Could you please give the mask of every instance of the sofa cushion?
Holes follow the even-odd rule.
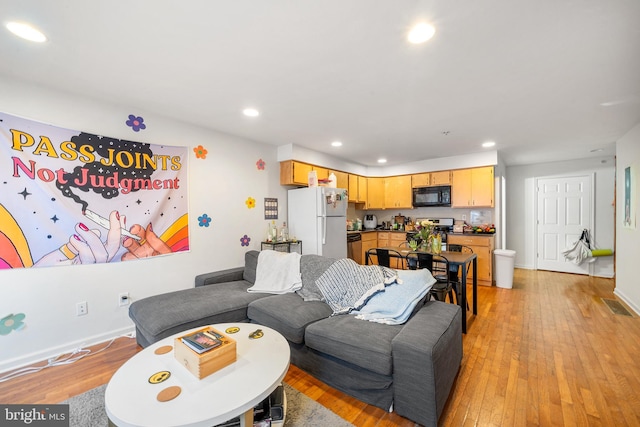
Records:
[[[254,284],[256,279],[256,275],[257,267],[258,263],[259,251],[252,250],[245,253],[245,264],[243,274],[243,279],[249,283]]]
[[[187,329],[212,323],[237,322],[247,320],[247,307],[250,302],[267,296],[270,294],[248,293],[247,289],[251,284],[243,280],[198,287],[184,291],[176,291],[152,296],[135,302],[130,306],[129,315],[150,343]]]
[[[326,271],[326,269],[336,261],[335,259],[317,255],[313,255],[303,255],[300,260],[300,267],[302,279],[302,288],[296,292],[306,301],[322,301],[324,298],[316,284],[316,280]]]
[[[386,325],[357,319],[352,315],[337,315],[318,321],[307,326],[304,339],[307,346],[313,349],[335,357],[356,365],[364,369],[370,370],[383,375],[391,375],[393,371],[392,366],[392,340],[402,329],[403,325]]]
[[[327,318],[332,312],[330,307],[322,301],[311,301],[305,302],[301,297],[294,293],[276,295],[262,298],[249,304],[247,315],[253,322],[273,328],[283,335],[287,340],[301,345],[304,341],[305,328],[311,323],[321,319]]]

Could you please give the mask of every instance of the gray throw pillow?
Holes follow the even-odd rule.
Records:
[[[259,251],[252,250],[245,253],[245,264],[243,274],[243,279],[254,285],[256,278],[256,273],[258,261]]]
[[[336,259],[315,255],[303,255],[300,260],[300,265],[302,280],[302,288],[295,292],[306,301],[322,301],[325,299],[316,284],[316,280],[336,261]]]

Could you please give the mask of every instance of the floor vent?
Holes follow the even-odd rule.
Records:
[[[612,313],[626,316],[633,317],[633,316],[619,301],[612,299],[601,298],[604,303],[608,306]]]

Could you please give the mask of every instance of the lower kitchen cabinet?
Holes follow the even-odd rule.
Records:
[[[493,269],[492,264],[493,260],[494,240],[494,235],[461,235],[447,234],[447,244],[457,244],[470,247],[477,256],[477,284],[485,286],[492,286],[493,278]],[[473,275],[473,268],[470,268],[467,283],[471,283]]]
[[[362,259],[363,265],[366,264],[367,258],[367,250],[378,247],[378,233],[374,231],[370,232],[365,232],[361,233]],[[372,257],[373,264],[377,264],[377,257]]]

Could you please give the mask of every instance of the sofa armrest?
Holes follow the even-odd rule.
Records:
[[[228,269],[215,272],[207,273],[195,276],[195,285],[196,287],[208,285],[218,283],[222,283],[243,280],[244,267],[238,267],[236,268]]]
[[[461,320],[462,312],[459,306],[431,300],[411,318],[392,341],[392,348],[394,375],[394,409],[400,415],[418,422],[423,425],[436,425],[443,410],[460,367],[463,353]]]

